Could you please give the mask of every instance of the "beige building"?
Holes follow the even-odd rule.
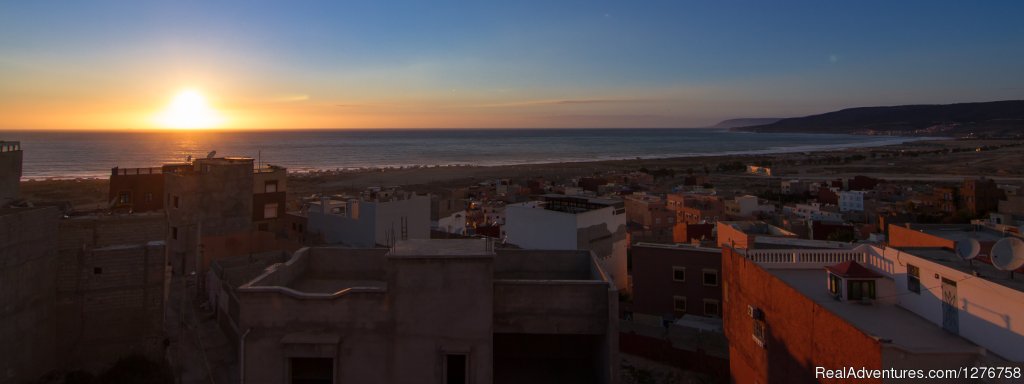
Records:
[[[357,249],[334,247],[303,248],[286,262],[276,264],[235,290],[222,283],[224,302],[216,303],[222,317],[233,323],[224,328],[238,331],[242,383],[524,383],[616,383],[618,360],[617,293],[590,251],[537,251],[492,249],[493,243],[486,240],[400,240],[393,248]],[[233,264],[225,269],[214,267],[227,281],[254,270]]]

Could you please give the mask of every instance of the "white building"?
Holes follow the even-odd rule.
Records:
[[[864,210],[864,196],[867,191],[838,191],[838,199],[839,207],[841,212],[850,212],[848,211],[861,212]]]
[[[627,246],[625,209],[623,201],[574,196],[556,195],[544,195],[542,201],[537,201],[508,205],[505,211],[505,225],[502,229],[504,240],[525,249],[573,250],[586,249],[594,252],[605,271],[621,290],[627,286],[627,273],[626,250]]]
[[[878,247],[871,245],[862,245],[850,250],[795,249],[745,250],[745,257],[772,271],[784,271],[776,273],[793,286],[808,288],[799,290],[810,297],[817,294],[825,285],[819,268],[844,261],[856,261],[879,275],[864,292],[871,292],[861,303],[831,304],[828,300],[824,300],[836,314],[854,323],[877,324],[892,322],[890,326],[896,330],[895,317],[882,316],[884,307],[896,307],[922,321],[988,350],[988,355],[997,360],[1002,359],[1017,363],[1024,362],[1024,296],[1024,274],[998,270],[991,265],[978,260],[971,262],[961,259],[951,249],[934,247]],[[846,316],[847,312],[866,306],[880,309],[865,312],[866,316]],[[836,284],[836,295],[847,296],[848,284]],[[905,333],[899,338],[918,345],[935,342],[930,340],[910,340]],[[794,270],[817,269],[814,273],[802,275]]]
[[[761,205],[758,197],[752,195],[736,196],[732,202],[726,202],[726,210],[728,214],[741,217],[752,217],[759,213],[774,212],[776,207],[772,205]]]
[[[320,236],[322,241],[328,244],[343,244],[358,247],[372,247],[378,245],[386,245],[393,241],[405,239],[429,239],[431,226],[429,197],[403,191],[387,190],[364,193],[358,198],[349,198],[342,200],[334,200],[325,198],[318,202],[311,203],[308,212],[308,231],[314,236]]]
[[[783,207],[783,212],[800,218],[806,220],[836,222],[842,222],[844,221],[841,213],[825,210],[822,209],[822,205],[819,203],[812,203],[808,204],[797,204],[790,206],[788,205]],[[835,206],[828,205],[831,207],[835,210]]]

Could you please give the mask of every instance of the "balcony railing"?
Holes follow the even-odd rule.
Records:
[[[831,265],[841,263],[847,261],[856,261],[863,264],[867,258],[865,252],[858,250],[828,250],[815,249],[811,250],[746,250],[746,258],[759,264],[810,264],[821,265],[819,264]]]
[[[115,167],[111,169],[111,175],[114,176],[138,175],[157,174],[162,174],[162,167],[135,168],[123,168]]]
[[[19,141],[0,141],[0,152],[8,152],[19,151],[21,150]]]

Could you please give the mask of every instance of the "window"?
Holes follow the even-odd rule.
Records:
[[[840,294],[841,278],[838,276],[830,273],[829,276],[828,286],[829,292],[832,296],[839,296]]]
[[[907,264],[907,289],[912,292],[920,294],[920,272],[919,268],[913,265]]]
[[[171,227],[171,238],[175,240],[179,239],[178,238],[178,228],[176,227]]]
[[[687,308],[687,301],[686,297],[682,296],[673,296],[673,307],[675,311],[685,312]]]
[[[99,275],[103,273],[103,271],[102,267],[94,267],[94,274]]]
[[[875,282],[872,280],[849,280],[847,283],[847,296],[848,300],[875,299]]]
[[[270,193],[277,192],[278,183],[277,180],[271,180],[269,181],[265,181],[264,188],[264,192],[266,193]]]
[[[686,269],[687,268],[683,267],[674,266],[673,268],[672,266],[673,272],[673,281],[680,282],[685,282],[685,273]]]
[[[701,272],[703,272],[703,276],[702,280],[704,286],[718,286],[718,271],[713,269],[705,269]]]
[[[763,348],[766,348],[767,332],[767,328],[766,324],[764,320],[755,319],[753,322],[753,339],[757,344]]]
[[[719,310],[720,306],[718,300],[708,299],[703,299],[704,309],[704,315],[709,316],[715,316],[715,317],[719,316]]]
[[[123,204],[130,204],[131,202],[131,192],[129,191],[123,191],[119,193],[118,198],[118,203]]]
[[[333,359],[329,358],[289,358],[290,366],[290,384],[329,384],[333,383]]]
[[[178,196],[173,196],[172,199],[172,206],[175,208],[179,208],[180,204],[180,200]]]
[[[266,219],[278,218],[278,203],[268,203],[264,205],[264,210],[263,217]]]
[[[153,194],[151,193],[146,193],[144,196],[144,201],[148,203],[153,201]]]
[[[465,354],[445,354],[445,384],[464,384],[468,382],[468,356]]]

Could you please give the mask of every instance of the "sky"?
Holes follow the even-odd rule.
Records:
[[[280,1],[0,1],[0,129],[154,129],[157,118],[183,89],[194,90],[219,114],[222,129],[337,128],[701,127],[729,118],[803,116],[847,107],[1024,99],[1024,1],[704,1]]]

